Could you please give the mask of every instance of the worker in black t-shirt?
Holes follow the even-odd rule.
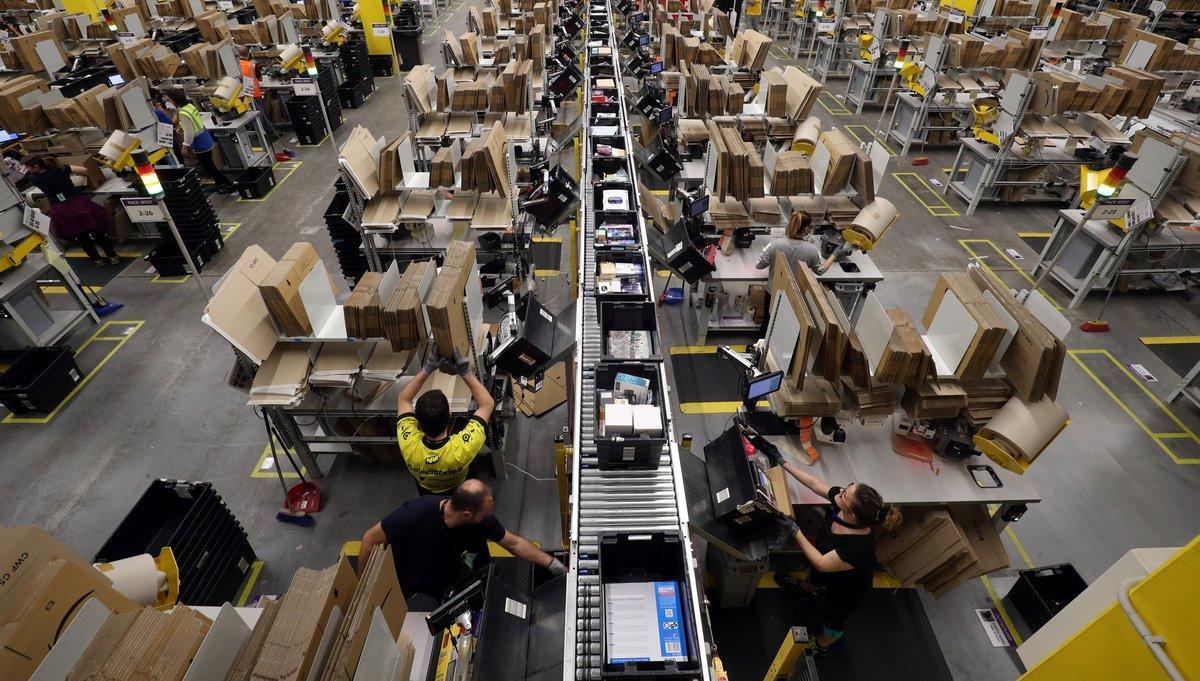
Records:
[[[567,573],[563,563],[538,548],[524,538],[507,530],[492,514],[494,499],[491,488],[479,480],[469,479],[456,487],[449,496],[436,495],[422,496],[405,502],[364,533],[359,555],[368,557],[375,546],[385,543],[391,547],[399,583],[407,599],[418,593],[431,597],[440,603],[446,592],[490,560],[487,541],[496,542],[514,555],[546,568],[555,576]]]
[[[783,587],[803,599],[808,599],[818,590],[824,598],[821,604],[822,630],[813,641],[815,654],[824,654],[842,637],[845,620],[857,607],[872,587],[875,567],[875,529],[880,527],[890,531],[900,524],[900,511],[894,506],[885,506],[882,497],[874,488],[862,483],[851,483],[844,487],[834,486],[790,463],[784,463],[785,470],[815,493],[831,501],[814,541],[802,533],[794,520],[787,518],[780,520],[786,535],[795,539],[812,568],[808,580],[801,580],[778,571],[774,578]]]

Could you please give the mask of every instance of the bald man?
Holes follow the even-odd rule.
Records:
[[[436,495],[422,496],[406,502],[368,530],[363,537],[359,556],[368,556],[375,546],[385,543],[391,547],[400,585],[407,598],[421,593],[439,601],[449,589],[490,560],[486,541],[494,541],[516,556],[548,569],[555,576],[566,574],[563,564],[522,537],[506,530],[492,514],[494,498],[491,488],[480,480],[468,479],[454,489],[449,496]]]

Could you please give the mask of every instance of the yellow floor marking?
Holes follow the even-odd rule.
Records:
[[[328,132],[315,144],[297,144],[296,146],[299,148],[314,148],[319,147],[325,142],[328,137]]]
[[[987,576],[981,576],[980,579],[988,595],[1018,647],[1022,644],[1023,640],[1013,623],[999,596]]]
[[[65,286],[48,285],[50,286],[39,286],[40,290],[45,294],[51,295],[64,294],[68,293],[68,288]],[[80,289],[90,293],[98,293],[102,287],[98,286],[81,286]]]
[[[1176,464],[1200,464],[1200,458],[1179,457],[1162,440],[1189,438],[1200,444],[1200,438],[1186,425],[1182,422],[1172,409],[1157,397],[1119,361],[1107,349],[1076,349],[1067,351],[1077,365],[1144,431]],[[1116,392],[1079,358],[1084,355],[1101,355],[1106,358],[1115,366],[1136,386],[1179,428],[1179,432],[1156,433],[1122,400],[1117,396]]]
[[[219,225],[221,229],[223,239],[227,239],[237,232],[243,223],[239,222],[220,222]]]
[[[558,237],[544,237],[536,236],[532,238],[532,242],[539,243],[562,243],[562,238]]]
[[[545,278],[556,277],[560,275],[560,270],[554,269],[537,269],[533,271],[535,277]]]
[[[1005,530],[1018,553],[1027,568],[1031,569],[1035,568],[1035,565],[1021,543],[1018,539],[1011,525],[1007,525]]]
[[[868,141],[861,136],[853,129],[858,128],[862,129],[863,133],[872,140],[879,144],[891,156],[897,156],[896,152],[888,146],[884,140],[873,132],[869,126],[861,125],[845,125],[846,130],[857,139],[860,143],[864,144]]]
[[[0,423],[7,424],[46,424],[55,418],[61,410],[71,403],[75,397],[136,332],[145,322],[141,320],[114,320],[103,322],[98,330],[75,350],[76,357],[92,343],[100,341],[115,343],[114,347],[105,354],[95,367],[88,371],[53,411],[43,417],[19,417],[9,413]],[[109,336],[103,333],[114,326],[123,326],[128,328],[126,334],[121,336]]]
[[[1024,232],[1017,232],[1017,236],[1024,238],[1049,238],[1052,234],[1052,232],[1030,231]]]
[[[344,543],[341,550],[341,555],[349,557],[357,557],[361,551],[361,540],[352,540]]]
[[[1200,343],[1200,336],[1146,336],[1139,339],[1144,345],[1189,344]]]
[[[890,174],[932,215],[938,217],[956,217],[961,215],[955,208],[944,201],[938,193],[933,190],[919,174],[911,172],[894,172]],[[904,179],[909,177],[915,178],[917,182],[931,193],[940,203],[936,204],[928,204]]]
[[[254,468],[251,473],[251,478],[266,478],[277,479],[278,475],[272,467],[280,465],[278,461],[273,462],[271,468],[265,468],[267,460],[271,458],[271,450],[270,445],[266,445],[258,459]],[[300,477],[294,470],[290,471],[282,469],[284,478],[300,479]],[[297,455],[293,449],[285,450],[290,453],[295,457]],[[290,463],[284,455],[284,461],[290,468]],[[276,450],[280,452],[281,446],[277,442]],[[307,472],[305,468],[301,466],[302,471]]]
[[[666,278],[672,274],[670,270],[664,269],[657,269],[656,272],[657,276],[661,278]]]
[[[302,165],[302,161],[288,161],[286,162],[278,162],[272,167],[275,169],[281,169],[286,173],[280,178],[279,178],[266,195],[260,198],[252,199],[237,198],[237,203],[265,202],[290,176]],[[285,163],[292,165],[284,166]]]
[[[660,197],[669,196],[670,191],[666,190],[654,189],[655,190],[650,190],[651,194],[655,195]]]
[[[959,243],[968,253],[977,262],[998,281],[1005,286],[1010,286],[987,263],[984,258],[991,256],[982,256],[973,249],[970,244],[986,244],[991,247],[997,256],[1004,260],[1031,285],[1037,282],[1026,271],[1019,266],[1001,249],[992,240],[984,239],[958,239]],[[1038,289],[1057,310],[1063,310],[1062,306],[1046,288]]]
[[[149,280],[151,283],[162,284],[180,284],[189,281],[191,274],[180,277],[163,277],[157,274]]]
[[[703,354],[712,354],[717,352],[719,346],[713,345],[699,345],[691,346],[682,345],[670,347],[670,355]]]
[[[840,102],[830,93],[826,92],[822,92],[821,95],[826,95],[839,107],[840,111],[836,111],[830,108],[825,102],[823,98],[818,97],[818,102],[830,115],[837,116],[850,116],[854,114]]]
[[[122,251],[118,250],[117,255],[122,258],[136,259],[142,257],[142,252]],[[89,256],[81,250],[71,250],[64,253],[64,256],[70,258],[88,258]]]
[[[943,173],[949,175],[951,172],[952,168],[948,167],[944,167],[940,169]],[[959,169],[959,173],[964,173],[968,171],[968,167],[962,165]]]
[[[712,401],[708,402],[696,402],[680,403],[679,408],[682,413],[689,414],[721,414],[736,413],[742,404],[742,401]],[[756,406],[760,408],[769,408],[769,401],[763,400],[758,402]]]
[[[251,564],[250,570],[245,582],[239,594],[236,605],[238,607],[244,607],[248,601],[251,591],[258,578],[264,563],[260,559]]]

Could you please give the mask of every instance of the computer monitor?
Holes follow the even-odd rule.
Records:
[[[639,38],[639,45],[644,46],[649,45],[650,41],[650,35],[641,35]]]
[[[664,62],[660,61],[654,61],[649,66],[649,73],[659,73],[663,71]]]
[[[673,115],[673,109],[666,107],[659,110],[657,114],[657,120],[659,124],[665,124],[671,122]]]
[[[756,400],[781,389],[783,376],[782,372],[771,372],[757,377],[750,380],[747,387],[745,400]]]
[[[710,195],[705,195],[705,196],[693,199],[690,203],[689,217],[697,217],[707,212],[709,208],[710,199]]]
[[[123,76],[119,74],[113,74],[108,77],[108,81],[109,85],[113,86],[117,86],[121,85],[125,83]]]

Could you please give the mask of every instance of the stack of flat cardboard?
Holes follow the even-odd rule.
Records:
[[[963,413],[971,424],[975,426],[981,426],[987,423],[1011,397],[1013,391],[1010,385],[1002,378],[983,378],[959,383],[967,395],[967,404]]]
[[[379,381],[395,381],[405,374],[412,357],[420,353],[405,351],[395,351],[389,341],[382,340],[376,342],[369,359],[363,368],[362,375],[364,379]]]
[[[0,84],[0,122],[4,129],[14,132],[41,132],[36,126],[32,116],[27,114],[21,100],[31,93],[36,92],[44,93],[49,91],[49,85],[45,80],[34,75],[24,74]]]
[[[476,265],[474,243],[465,241],[453,241],[446,251],[444,261],[425,304],[425,310],[434,340],[442,357],[451,359],[456,349],[460,357],[472,357],[471,332],[466,314],[466,295],[479,295],[479,291],[467,291],[467,284]]]
[[[343,307],[347,334],[350,338],[376,338],[381,337],[380,307],[381,303],[379,291],[379,286],[383,278],[383,273],[367,272],[359,279]]]
[[[261,283],[259,287],[272,317],[284,335],[296,337],[311,336],[313,331],[300,291],[301,284],[317,265],[319,259],[311,243],[298,242],[293,244]]]
[[[746,30],[738,34],[734,39],[728,55],[729,60],[741,67],[753,71],[758,71],[762,69],[772,42],[771,38],[754,30]]]
[[[870,379],[865,387],[855,383],[844,376],[842,380],[843,391],[856,410],[856,414],[861,417],[884,416],[892,414],[897,406],[897,399],[895,389],[886,383]]]
[[[831,383],[839,382],[844,356],[848,343],[848,328],[845,324],[845,316],[836,300],[832,296],[832,292],[821,284],[806,263],[801,262],[793,266],[797,276],[797,284],[810,308],[818,319],[817,326],[824,329],[822,340],[816,358],[815,371]],[[777,255],[776,267],[780,267],[781,263]]]
[[[906,510],[903,523],[895,533],[889,533],[880,539],[876,548],[877,557],[906,587],[919,583],[938,598],[965,581],[1007,567],[1009,561],[998,531],[982,505],[953,507],[950,511],[937,508],[912,508]]]
[[[789,66],[784,69],[783,74],[788,86],[786,98],[787,104],[787,116],[794,121],[802,121],[809,117],[812,109],[816,104],[822,89],[822,84],[795,66]]]
[[[967,328],[956,329],[954,333],[971,334],[971,338],[957,365],[948,367],[958,379],[976,379],[984,376],[1007,332],[1004,322],[966,272],[945,272],[939,276],[923,318],[923,324],[929,331],[948,292],[955,298],[976,325],[974,330]]]
[[[432,279],[437,266],[433,260],[410,263],[381,309],[381,316],[383,336],[391,341],[392,349],[397,352],[415,350],[425,341],[429,332],[426,326],[425,315],[422,311],[424,290],[423,283]]]
[[[850,179],[858,159],[858,148],[843,135],[839,130],[832,129],[821,132],[820,143],[829,154],[829,164],[821,188],[821,194],[834,194],[842,190]]]
[[[762,72],[761,79],[761,89],[765,91],[765,112],[768,117],[782,117],[787,115],[787,105],[788,83],[781,70],[777,69],[767,69]]]
[[[765,196],[764,179],[765,170],[760,156],[752,144],[744,141],[735,127],[720,126],[710,118],[706,123],[716,162],[714,186],[709,189],[720,199],[732,198],[740,201]]]
[[[321,681],[353,681],[372,620],[376,611],[380,612],[393,635],[399,634],[407,611],[404,595],[398,583],[391,547],[377,546],[366,560],[358,582],[332,644],[321,677]]]
[[[212,44],[218,44],[230,37],[230,32],[226,22],[226,15],[222,12],[212,8],[198,15],[194,19],[201,34],[205,41]]]
[[[456,184],[455,171],[454,146],[449,146],[438,149],[431,160],[429,187],[452,187]]]
[[[178,605],[168,615],[151,608],[143,609],[117,645],[108,652],[107,658],[98,675],[101,679],[122,679],[141,678],[181,681],[212,623],[209,619],[185,606]]]
[[[311,345],[306,343],[277,343],[257,372],[251,388],[247,404],[254,406],[261,405],[294,405],[299,403],[307,393],[309,386],[308,379],[311,369]]]
[[[907,387],[900,403],[907,414],[915,419],[953,418],[968,405],[966,393],[956,381],[931,381],[920,385]]]
[[[144,610],[132,610],[110,615],[101,626],[90,643],[83,651],[67,678],[72,679],[88,679],[103,678],[99,675],[110,654],[117,646]]]
[[[893,330],[874,372],[874,378],[882,382],[899,385],[913,385],[923,383],[934,374],[933,360],[918,331],[903,310],[896,308],[886,311],[893,325]]]
[[[507,140],[502,123],[496,122],[491,129],[485,131],[481,137],[472,140],[463,153],[461,164],[462,188],[482,192],[498,192],[508,197],[510,191],[507,164]]]
[[[281,603],[279,599],[266,599],[258,619],[248,638],[244,641],[226,676],[224,681],[250,681],[252,672],[269,632],[277,617]]]
[[[971,279],[980,290],[991,295],[1018,324],[1018,329],[1000,361],[1000,365],[1019,396],[1030,402],[1036,402],[1046,397],[1056,397],[1066,354],[1066,346],[1022,305],[1015,298],[1007,288],[980,268],[972,268],[969,273]]]
[[[816,376],[809,376],[805,379],[803,388],[796,388],[790,381],[784,381],[781,388],[767,396],[771,409],[782,418],[814,417],[835,415],[842,407],[842,401],[833,384],[824,378]],[[768,367],[773,371],[778,370],[769,358]]]
[[[314,386],[347,388],[353,386],[357,377],[361,371],[368,352],[374,347],[374,343],[327,342],[322,344],[309,376],[309,383]]]
[[[322,571],[316,571],[305,568],[298,569],[281,601],[279,611],[265,641],[250,678],[254,681],[296,681],[307,678],[332,610],[336,605],[344,614],[358,581],[347,559],[343,556],[338,564]]]
[[[771,195],[782,196],[813,193],[813,176],[807,155],[797,151],[784,151],[777,155],[773,174],[771,178]]]

